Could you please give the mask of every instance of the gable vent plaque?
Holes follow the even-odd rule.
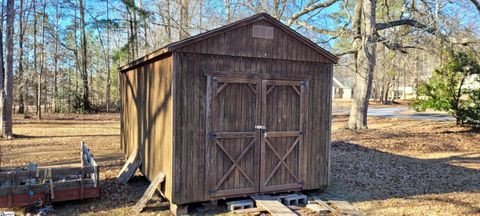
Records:
[[[273,27],[261,25],[253,25],[253,32],[252,36],[256,38],[269,39],[273,39],[273,31],[274,31]]]

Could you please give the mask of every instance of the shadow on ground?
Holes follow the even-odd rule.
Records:
[[[467,154],[436,159],[420,159],[384,152],[369,148],[353,143],[338,141],[332,143],[332,153],[331,158],[332,164],[331,171],[332,175],[330,185],[327,190],[337,194],[344,195],[346,199],[355,202],[375,200],[384,200],[390,198],[404,198],[417,195],[432,194],[440,194],[456,192],[480,192],[480,169],[468,168],[464,166],[473,165],[480,165],[480,151],[474,154]],[[458,205],[469,205],[471,204],[459,202]],[[475,209],[474,205],[470,207]]]

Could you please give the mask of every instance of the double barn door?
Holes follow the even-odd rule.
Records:
[[[218,76],[208,76],[207,93],[207,136],[206,175],[208,194],[212,197],[221,197],[252,193],[298,189],[302,188],[302,162],[304,136],[307,81],[303,80],[291,80],[256,78],[246,78]]]

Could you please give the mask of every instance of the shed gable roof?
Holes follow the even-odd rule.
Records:
[[[284,33],[287,34],[297,40],[302,44],[308,47],[332,63],[338,63],[338,57],[329,52],[310,40],[282,23],[269,15],[265,13],[260,13],[255,15],[229,24],[191,37],[169,44],[164,47],[153,52],[145,56],[133,61],[119,69],[123,71],[137,65],[141,63],[152,59],[157,57],[199,43],[211,38],[212,38],[233,30],[260,22],[265,22],[280,30]]]

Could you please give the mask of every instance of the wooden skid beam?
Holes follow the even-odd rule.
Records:
[[[364,214],[357,210],[352,204],[347,201],[335,200],[331,201],[330,199],[329,203],[339,210],[342,214],[344,214],[352,216],[363,216]]]
[[[263,208],[274,216],[296,216],[297,214],[295,213],[286,206],[283,205],[278,198],[270,196],[252,196],[252,199],[254,199],[258,207]]]
[[[140,212],[144,209],[149,200],[153,197],[153,195],[156,190],[165,179],[165,174],[162,172],[160,172],[151,183],[140,199],[133,208],[135,211]]]
[[[135,149],[129,157],[128,159],[119,173],[117,177],[117,181],[122,184],[126,184],[131,178],[134,174],[137,168],[139,168],[141,164],[141,159],[140,154],[139,154],[137,149]]]
[[[256,207],[254,208],[240,209],[232,211],[236,214],[251,214],[261,212],[267,211],[266,210],[260,207]]]
[[[329,205],[324,201],[322,200],[318,197],[313,197],[314,201],[318,204],[324,208],[328,209],[331,213],[335,213],[337,211]]]

